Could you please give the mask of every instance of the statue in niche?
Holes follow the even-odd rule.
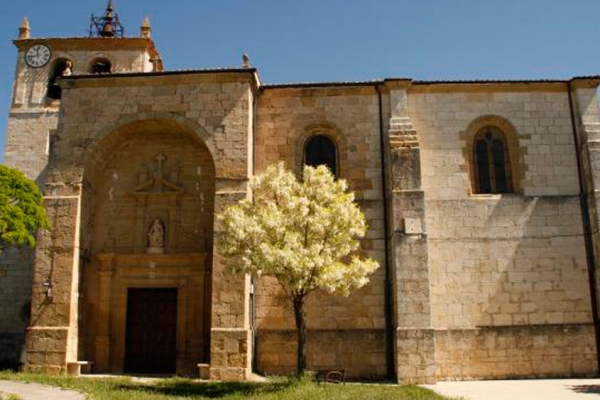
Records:
[[[163,254],[165,246],[165,230],[162,222],[158,218],[154,220],[154,221],[148,233],[148,247],[147,252],[150,254]]]

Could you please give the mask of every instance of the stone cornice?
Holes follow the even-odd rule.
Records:
[[[207,83],[213,82],[218,83],[241,82],[249,82],[255,90],[258,86],[257,77],[254,69],[224,69],[222,70],[173,71],[167,72],[125,73],[98,75],[75,75],[68,77],[61,78],[59,82],[60,86],[66,89],[81,88],[116,87],[139,86],[156,86],[174,84],[184,84]]]
[[[470,92],[566,92],[568,81],[482,81],[434,82],[414,81],[408,90],[410,93],[447,93]],[[588,85],[588,87],[598,87],[598,79],[584,78],[574,78],[571,82],[581,82],[580,85]]]
[[[575,89],[584,88],[590,88],[594,89],[599,87],[600,85],[600,76],[594,76],[590,77],[575,77],[570,81],[572,89],[573,88],[577,88]]]
[[[413,82],[413,80],[412,79],[404,78],[391,78],[389,79],[385,79],[383,83],[383,87],[387,90],[408,90],[411,86]]]

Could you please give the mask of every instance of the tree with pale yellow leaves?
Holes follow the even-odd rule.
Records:
[[[379,267],[378,263],[370,259],[361,259],[356,253],[359,246],[358,239],[364,237],[367,227],[365,217],[354,200],[354,194],[348,190],[345,180],[336,180],[327,167],[321,166],[315,168],[305,165],[301,182],[280,163],[269,168],[251,181],[251,197],[225,209],[217,218],[224,228],[220,240],[220,251],[232,271],[256,276],[274,276],[283,288],[293,305],[298,341],[297,373],[302,374],[306,368],[306,316],[305,303],[307,296],[316,290],[321,289],[333,294],[349,295],[352,290],[366,285],[369,281],[368,277]]]

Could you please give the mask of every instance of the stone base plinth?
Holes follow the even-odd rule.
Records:
[[[210,380],[231,381],[243,381],[247,379],[247,372],[248,372],[246,368],[225,367],[223,368],[210,368]]]
[[[87,374],[91,373],[91,368],[93,364],[92,362],[84,361],[78,361],[74,362],[68,362],[67,365],[67,371],[68,375],[75,376],[79,376],[82,374]]]
[[[251,331],[247,329],[237,328],[213,328],[211,331],[211,353],[210,380],[231,380],[236,381],[241,380],[245,380],[251,371],[250,364]]]
[[[387,370],[385,348],[385,331],[381,329],[358,329],[354,330],[308,330],[307,335],[307,368],[311,370],[345,370],[346,378],[355,379],[380,380],[387,378]],[[291,375],[297,372],[297,334],[295,330],[258,330],[256,339],[258,372],[265,375]]]
[[[558,324],[548,325],[483,327],[470,329],[453,329],[436,331],[436,343],[437,375],[439,380],[508,379],[525,378],[589,377],[598,375],[593,323],[586,324]]]
[[[419,329],[397,328],[396,333],[396,370],[398,382],[405,384],[436,384],[435,336],[434,329]]]
[[[27,329],[26,340],[26,345],[25,362],[23,368],[25,372],[43,373],[52,374],[58,374],[66,372],[67,367],[66,354],[68,335],[68,328],[64,327],[36,327]]]
[[[202,380],[206,380],[210,379],[210,366],[209,364],[205,364],[201,363],[196,365],[198,366],[199,378]]]

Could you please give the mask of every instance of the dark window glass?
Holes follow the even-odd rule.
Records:
[[[476,144],[477,173],[479,188],[479,193],[491,193],[491,184],[489,164],[488,157],[488,148],[487,144],[485,140],[478,140]]]
[[[305,150],[305,164],[311,166],[326,165],[337,178],[337,152],[335,144],[331,139],[324,135],[313,136],[307,143]]]
[[[497,139],[493,141],[493,157],[494,161],[495,181],[496,193],[505,193],[509,191],[508,188],[507,176],[506,172],[505,155],[504,143],[500,140]]]
[[[511,168],[506,140],[503,133],[498,129],[494,127],[486,127],[477,133],[475,137],[473,156],[474,160],[475,173],[474,175],[476,184],[475,193],[509,193],[513,191],[511,179]]]

